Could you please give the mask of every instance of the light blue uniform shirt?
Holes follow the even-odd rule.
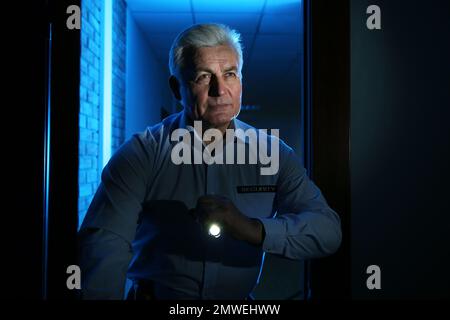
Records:
[[[171,133],[178,128],[188,128],[185,113],[181,112],[170,116],[157,125],[148,128],[145,132],[135,135],[116,152],[103,171],[101,183],[89,208],[80,230],[80,265],[82,272],[82,297],[88,299],[123,299],[126,276],[133,280],[146,279],[154,281],[156,296],[163,299],[245,299],[257,283],[265,252],[281,255],[293,259],[307,259],[321,257],[334,253],[341,243],[341,230],[339,217],[327,204],[319,189],[308,177],[299,157],[281,139],[279,146],[279,171],[273,175],[261,175],[261,164],[174,164],[171,159],[171,150],[177,142],[171,141]],[[209,194],[227,196],[243,214],[261,221],[265,231],[265,237],[261,248],[236,239],[224,233],[217,239],[207,235],[187,210],[195,208],[198,197]],[[246,130],[252,127],[236,119],[232,123],[233,128]],[[238,137],[232,144],[245,143],[248,152],[248,141]],[[279,139],[270,135],[268,139]]]

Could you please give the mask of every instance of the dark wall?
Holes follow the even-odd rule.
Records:
[[[449,199],[450,99],[450,1],[380,1],[351,0],[351,134],[352,280],[352,298],[436,298],[449,297],[450,289],[450,208]],[[373,31],[366,29],[366,8],[374,3],[381,8],[382,29]],[[381,271],[381,290],[367,290],[366,285],[366,267],[372,264],[380,265]]]
[[[72,4],[79,5],[81,1],[33,1],[23,10],[23,4],[17,3],[6,11],[16,20],[11,25],[10,39],[3,40],[11,57],[4,60],[6,72],[7,89],[2,101],[8,106],[8,114],[3,120],[2,128],[7,130],[3,136],[6,143],[2,147],[8,165],[4,167],[4,189],[2,205],[4,242],[6,249],[2,255],[2,264],[5,268],[2,294],[8,298],[43,299],[45,287],[48,299],[61,299],[74,297],[66,288],[66,268],[76,261],[77,193],[79,84],[79,48],[80,40],[79,31],[66,28],[66,7]],[[44,137],[47,127],[52,128],[49,133],[49,167],[48,230],[44,232],[44,163]],[[53,25],[51,51],[49,44],[49,21]],[[44,261],[47,261],[47,278],[44,285]],[[44,245],[44,234],[48,236],[46,245]],[[48,109],[48,99],[52,106]],[[48,127],[45,119],[50,119]],[[47,91],[49,83],[52,90]],[[47,73],[51,68],[51,76]],[[46,251],[48,260],[44,258]]]
[[[80,45],[81,41],[80,30],[75,29],[69,30],[66,26],[66,21],[69,15],[65,12],[70,5],[81,5],[81,0],[51,0],[50,5],[50,20],[52,24],[51,69],[51,100],[50,123],[51,129],[50,144],[49,206],[47,235],[48,239],[47,254],[48,255],[46,299],[70,299],[75,298],[76,291],[67,289],[66,282],[68,275],[66,271],[68,266],[77,264],[76,247],[76,234],[78,223],[78,212],[77,208],[78,198],[79,121],[80,101]]]
[[[350,234],[351,215],[350,204],[349,143],[350,95],[350,50],[349,0],[336,1],[316,0],[310,0],[305,2],[307,9],[307,20],[306,44],[307,52],[306,67],[308,80],[306,88],[307,108],[305,108],[306,116],[311,118],[311,127],[306,129],[311,133],[311,144],[308,153],[312,179],[321,190],[328,203],[340,216],[342,232],[342,242],[338,251],[329,257],[312,260],[310,265],[311,299],[316,300],[332,299],[349,299],[351,295],[350,284],[350,245],[351,241]]]
[[[18,4],[8,3],[8,8],[3,9],[8,13],[5,18],[16,17],[8,25],[13,26],[5,32],[6,38],[2,38],[3,58],[3,76],[6,86],[2,94],[2,103],[4,114],[2,118],[2,158],[7,163],[3,165],[2,194],[2,232],[4,247],[1,261],[4,269],[1,294],[2,298],[20,298],[38,299],[41,295],[42,253],[42,192],[43,144],[45,88],[46,13],[44,9],[44,1],[35,1],[25,10]]]

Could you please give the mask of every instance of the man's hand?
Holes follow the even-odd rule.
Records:
[[[208,227],[211,223],[218,223],[222,229],[238,240],[246,241],[254,245],[261,245],[264,239],[264,229],[262,224],[259,220],[250,218],[246,216],[238,210],[231,200],[223,196],[213,195],[207,195],[199,198],[195,210],[196,216],[201,224]]]

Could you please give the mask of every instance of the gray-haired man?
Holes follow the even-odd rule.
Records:
[[[267,141],[271,149],[276,145],[279,155],[277,170],[272,174],[261,174],[262,163],[235,161],[231,163],[174,163],[172,153],[177,143],[172,138],[177,129],[186,129],[185,142],[200,141],[200,150],[193,150],[213,156],[236,157],[232,150],[245,150],[250,154],[257,152],[247,135],[227,139],[225,133],[227,129],[250,131],[255,129],[236,118],[240,110],[242,90],[242,53],[238,33],[225,26],[216,24],[203,24],[189,27],[175,39],[170,52],[170,86],[175,97],[185,107],[182,112],[172,115],[141,133],[135,135],[116,152],[102,173],[102,181],[92,202],[80,231],[80,263],[82,271],[82,297],[88,299],[122,299],[126,277],[133,280],[135,297],[157,299],[245,299],[257,283],[265,251],[294,259],[305,259],[321,257],[334,253],[341,243],[340,218],[327,204],[320,191],[308,177],[299,159],[290,147],[273,135],[257,135],[258,142]],[[225,139],[204,139],[209,129],[217,129]],[[209,146],[218,143],[224,144],[218,156]],[[202,130],[196,130],[195,121],[200,121]]]

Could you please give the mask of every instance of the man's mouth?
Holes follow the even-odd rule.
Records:
[[[219,108],[223,108],[228,107],[232,105],[231,103],[227,104],[218,104],[212,105],[212,107]]]

